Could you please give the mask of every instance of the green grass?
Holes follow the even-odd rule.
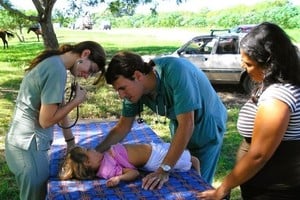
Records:
[[[26,42],[20,43],[16,37],[8,40],[9,44],[9,49],[4,50],[0,48],[0,146],[0,177],[0,200],[8,200],[18,199],[18,190],[15,184],[14,178],[8,169],[3,156],[3,149],[4,137],[7,131],[11,118],[14,106],[14,102],[23,76],[24,70],[27,64],[37,53],[43,49],[42,43],[38,42],[34,34],[24,34]],[[99,42],[106,49],[109,60],[113,54],[120,50],[128,50],[136,52],[142,55],[154,55],[167,54],[172,52],[180,46],[184,41],[174,34],[183,30],[176,29],[170,30],[158,29],[154,31],[149,29],[144,30],[143,32],[137,29],[131,30],[126,29],[107,31],[79,31],[60,29],[55,32],[60,43],[72,43],[85,40],[93,40]],[[95,88],[87,85],[86,81],[82,79],[81,84],[86,85],[89,92],[89,99],[80,108],[80,119],[104,119],[115,120],[120,116],[121,102],[116,93],[111,87],[103,83],[100,88]],[[228,129],[224,139],[224,143],[215,179],[214,185],[217,186],[224,176],[229,173],[234,164],[235,157],[235,153],[241,139],[238,134],[236,128],[236,123],[239,107],[232,107],[228,109],[229,118],[227,123]],[[155,124],[152,113],[146,108],[143,116],[147,123],[166,141],[170,140],[167,125]],[[239,199],[239,189],[233,190],[232,199]],[[299,31],[292,30],[293,38],[297,38],[299,43]],[[75,113],[71,113],[71,118],[75,118]],[[157,32],[163,33],[157,37]],[[182,37],[186,36],[183,31]]]
[[[43,48],[42,42],[37,42],[35,35],[24,35],[26,42],[20,43],[16,37],[8,40],[9,44],[9,49],[4,50],[0,48],[0,133],[0,166],[0,200],[9,200],[18,199],[18,189],[15,183],[14,177],[6,165],[3,153],[4,139],[6,133],[11,119],[15,101],[21,81],[24,74],[24,70],[30,60],[36,56]],[[128,50],[137,52],[143,55],[169,53],[174,51],[182,42],[167,40],[158,40],[151,34],[144,34],[138,37],[132,35],[133,32],[124,33],[128,30],[112,31],[77,31],[60,29],[56,33],[60,44],[65,43],[72,43],[85,40],[93,40],[99,42],[107,50],[108,59],[119,50]],[[89,96],[88,101],[83,104],[80,108],[80,118],[83,119],[115,120],[120,116],[121,102],[116,92],[109,86],[103,83],[100,88],[91,87],[86,80],[80,80],[81,84],[85,85],[89,92]],[[163,139],[168,140],[169,138],[167,131],[167,127],[163,127],[161,125],[152,128],[158,131]],[[149,110],[144,113],[144,119],[152,125],[150,122],[155,120],[151,116]],[[75,112],[71,112],[71,118],[75,120]]]

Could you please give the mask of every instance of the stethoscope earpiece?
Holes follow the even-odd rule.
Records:
[[[143,118],[139,117],[137,120],[138,125],[139,124],[144,123],[144,122]]]

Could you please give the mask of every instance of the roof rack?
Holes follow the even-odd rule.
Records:
[[[229,33],[231,32],[230,29],[212,29],[209,31],[211,31],[210,35],[213,36],[214,34],[214,32],[225,32],[225,31]]]

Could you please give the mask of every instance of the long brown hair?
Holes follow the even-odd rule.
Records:
[[[73,53],[76,53],[81,54],[84,50],[89,49],[91,53],[90,54],[88,58],[89,59],[97,64],[99,71],[101,74],[97,80],[93,83],[94,85],[99,83],[102,76],[105,72],[106,58],[106,54],[102,46],[99,44],[93,41],[84,41],[74,45],[68,44],[64,44],[57,49],[47,49],[43,51],[33,59],[30,63],[29,67],[25,69],[25,71],[29,71],[32,69],[39,63],[45,59],[55,55],[60,55],[70,51]]]
[[[87,154],[86,156],[86,151],[84,148],[77,146],[70,150],[67,155],[65,160],[62,165],[61,170],[59,173],[59,178],[63,180],[71,179],[73,178],[82,180],[87,179],[91,179],[95,177],[97,173],[93,170],[84,165],[84,164],[88,159]]]

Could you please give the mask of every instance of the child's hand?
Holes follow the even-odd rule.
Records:
[[[120,177],[118,176],[116,176],[111,178],[106,182],[106,186],[109,187],[113,187],[118,185],[120,181]]]

